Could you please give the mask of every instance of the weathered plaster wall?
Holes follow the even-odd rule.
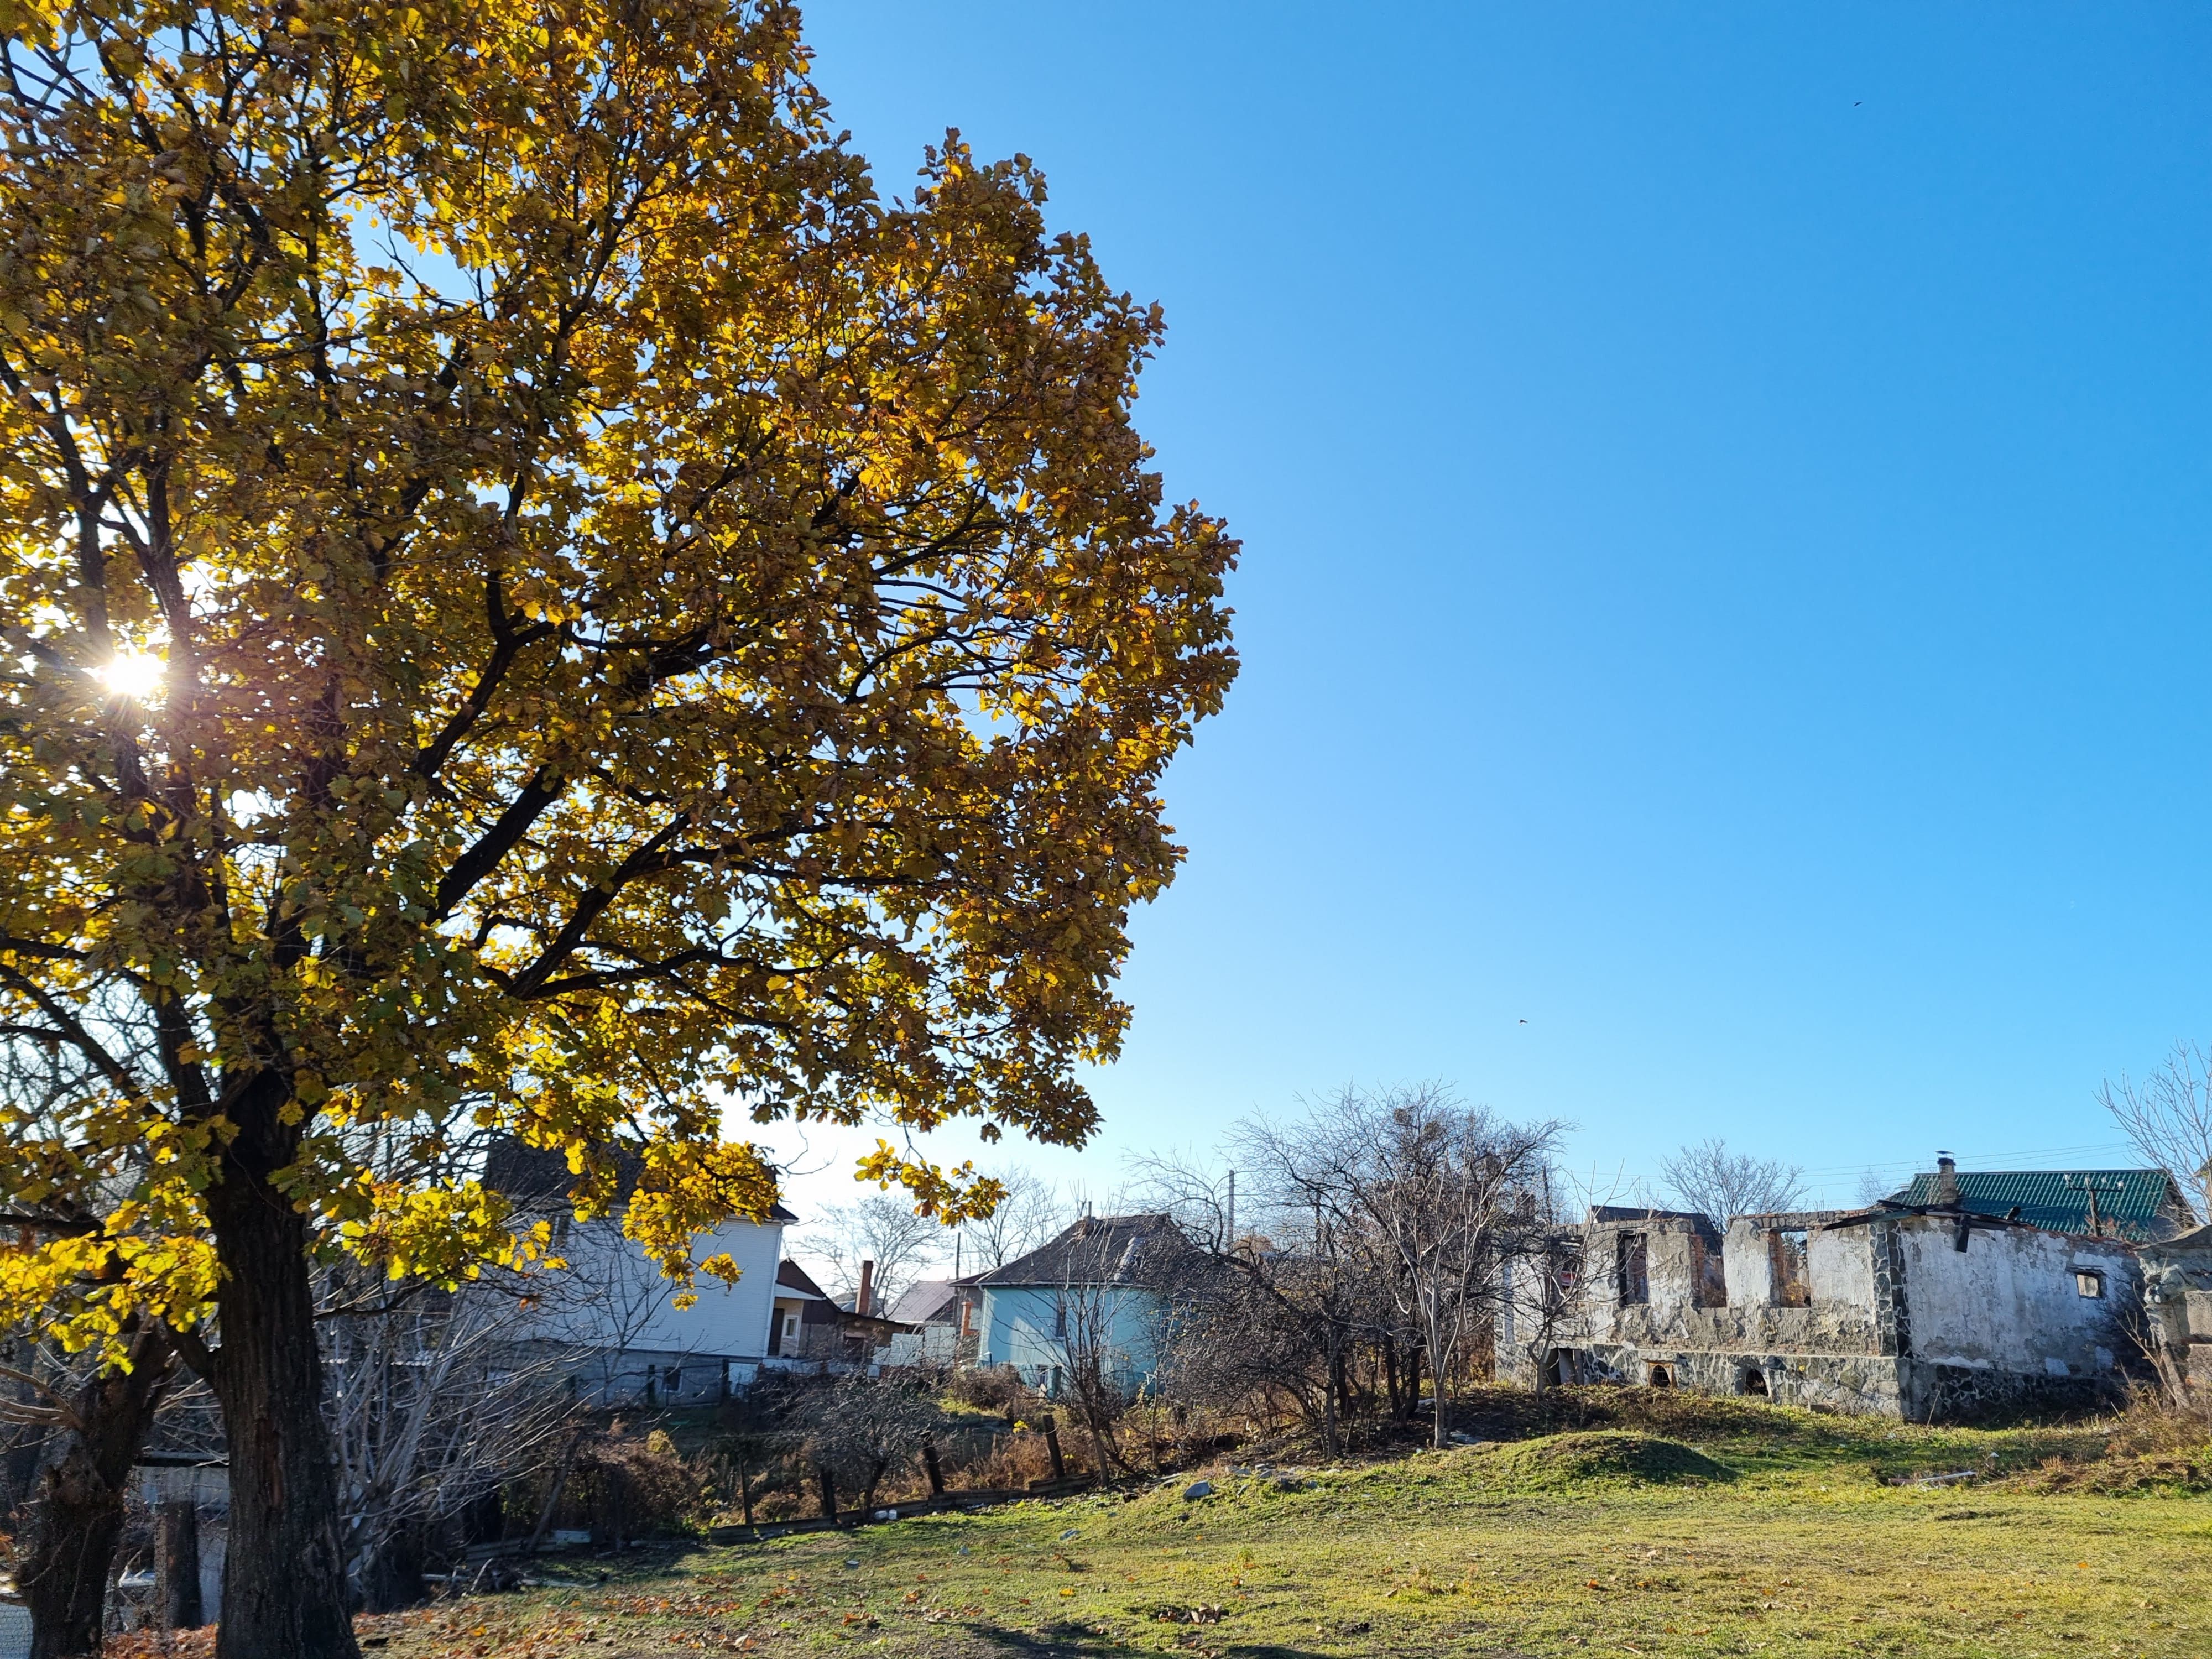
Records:
[[[1772,1267],[1765,1231],[1753,1225],[1747,1218],[1732,1221],[1724,1237],[1723,1255],[1728,1299],[1732,1305],[1762,1306],[1771,1302],[1773,1295]]]
[[[1659,1222],[1648,1226],[1620,1229],[1625,1232],[1643,1231],[1646,1237],[1650,1307],[1669,1310],[1688,1308],[1695,1299],[1695,1242],[1691,1227],[1678,1222]]]
[[[1859,1309],[1871,1309],[1874,1298],[1874,1272],[1870,1230],[1863,1226],[1838,1231],[1813,1230],[1808,1236],[1808,1275],[1811,1295],[1816,1309],[1826,1304],[1844,1304]]]
[[[1954,1225],[1940,1218],[1916,1217],[1899,1221],[1913,1357],[1938,1364],[2082,1377],[2102,1375],[2114,1365],[2115,1317],[2132,1302],[2137,1279],[2134,1251],[2121,1242],[2018,1229],[1969,1231],[1966,1251],[1956,1250]],[[2083,1270],[2101,1273],[2106,1293],[2100,1299],[2080,1296],[2075,1274]]]

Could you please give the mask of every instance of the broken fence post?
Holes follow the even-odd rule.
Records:
[[[932,1436],[925,1434],[921,1444],[921,1454],[933,1498],[940,1498],[944,1495],[945,1485],[939,1454]]]
[[[1045,1438],[1049,1455],[1053,1478],[1059,1480],[1065,1478],[1065,1466],[1054,1414],[1047,1413],[1041,1418],[1041,1428]]]
[[[821,1504],[823,1516],[834,1524],[837,1517],[836,1497],[834,1481],[830,1469],[825,1466],[817,1466],[817,1472]]]

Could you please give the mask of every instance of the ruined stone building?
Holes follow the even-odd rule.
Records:
[[[1947,1157],[1936,1172],[1869,1209],[1735,1216],[1723,1232],[1705,1215],[1595,1206],[1582,1225],[1554,1235],[1550,1259],[1511,1263],[1496,1328],[1498,1374],[1528,1383],[1610,1381],[1761,1396],[1790,1404],[1926,1421],[2079,1407],[2112,1391],[2124,1358],[2158,1339],[2145,1315],[2142,1249],[2194,1225],[2194,1213],[2165,1171],[1959,1173]],[[2172,1269],[2184,1340],[2201,1328],[2212,1368],[2212,1247]],[[2202,1291],[2180,1285],[2198,1261],[2205,1270]]]
[[[2212,1402],[2212,1226],[2204,1226],[2168,1240],[2146,1243],[2139,1249],[2143,1282],[2143,1296],[2152,1340],[2152,1358],[2166,1387],[2172,1393]]]

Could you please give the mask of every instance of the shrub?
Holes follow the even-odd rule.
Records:
[[[1009,1416],[1025,1415],[1044,1409],[1042,1396],[1024,1382],[1010,1365],[985,1368],[978,1367],[953,1372],[945,1384],[945,1395],[960,1404]]]

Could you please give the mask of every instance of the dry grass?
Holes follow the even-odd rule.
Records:
[[[1613,1394],[1587,1407],[1611,1423],[1561,1425],[1564,1446],[1679,1441],[1674,1450],[1600,1457],[1589,1471],[1535,1443],[1409,1455],[1291,1474],[1216,1471],[1217,1495],[1185,1503],[1182,1480],[1144,1490],[726,1549],[693,1549],[649,1561],[579,1560],[547,1569],[588,1583],[460,1603],[373,1625],[394,1659],[552,1659],[552,1655],[807,1654],[857,1647],[927,1659],[1177,1652],[1268,1659],[1440,1654],[1519,1659],[1604,1652],[1649,1655],[1894,1655],[1916,1659],[2019,1659],[2087,1653],[2193,1659],[2212,1652],[2212,1605],[2202,1593],[2212,1539],[2212,1501],[2171,1480],[2120,1496],[2093,1489],[2048,1491],[2051,1465],[2083,1473],[2144,1455],[2120,1425],[2003,1431],[1926,1431],[1688,1397],[1650,1401]],[[1977,1475],[1942,1487],[1894,1484],[1918,1471]]]

